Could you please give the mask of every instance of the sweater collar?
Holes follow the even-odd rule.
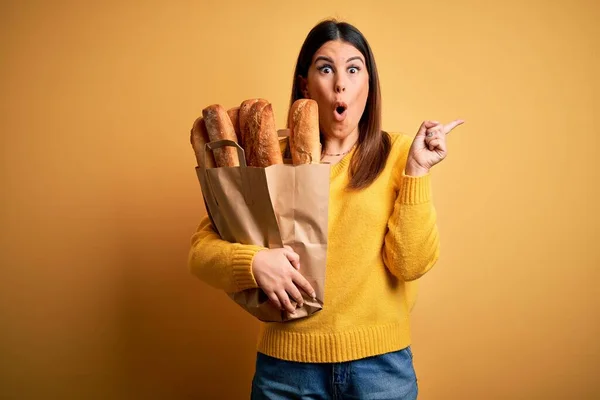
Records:
[[[334,165],[331,166],[330,175],[332,178],[337,176],[343,171],[347,170],[350,163],[352,157],[356,150],[357,146],[355,146],[350,153],[349,153],[342,157],[340,161]]]

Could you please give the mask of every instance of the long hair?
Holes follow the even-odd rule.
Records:
[[[367,187],[374,181],[384,168],[391,148],[391,140],[389,134],[381,130],[381,97],[378,73],[372,51],[366,39],[357,28],[347,22],[340,22],[335,19],[327,19],[316,25],[308,34],[300,50],[295,69],[290,104],[290,108],[295,101],[304,97],[298,77],[307,78],[312,59],[317,50],[325,43],[332,40],[342,40],[354,46],[364,56],[369,77],[369,90],[365,109],[359,123],[359,136],[356,149],[349,168],[349,182],[348,187],[352,189],[361,189]]]

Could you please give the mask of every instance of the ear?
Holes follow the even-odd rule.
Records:
[[[308,85],[307,78],[305,78],[300,75],[296,78],[298,79],[298,84],[301,92],[304,98],[310,98],[309,92],[308,89]]]

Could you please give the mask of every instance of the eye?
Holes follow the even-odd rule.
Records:
[[[317,68],[317,69],[322,72],[326,74],[330,73],[332,70],[331,66],[327,65],[323,65]]]
[[[348,71],[349,73],[354,74],[358,73],[360,69],[360,68],[356,66],[353,66],[348,69]]]

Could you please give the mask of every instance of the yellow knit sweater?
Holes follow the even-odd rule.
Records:
[[[430,175],[411,177],[403,174],[412,136],[391,133],[392,148],[384,170],[370,186],[360,191],[347,191],[348,169],[354,150],[332,167],[330,177],[329,226],[327,258],[323,309],[310,317],[283,323],[262,323],[258,340],[258,351],[277,358],[303,362],[343,362],[398,350],[410,345],[410,313],[416,294],[415,280],[428,271],[437,261],[439,253],[439,241],[435,211],[431,197]],[[221,240],[212,228],[209,218],[205,217],[193,237],[189,258],[189,266],[193,274],[212,286],[232,293],[257,286],[250,267],[254,254],[263,248],[258,246],[234,244]]]

